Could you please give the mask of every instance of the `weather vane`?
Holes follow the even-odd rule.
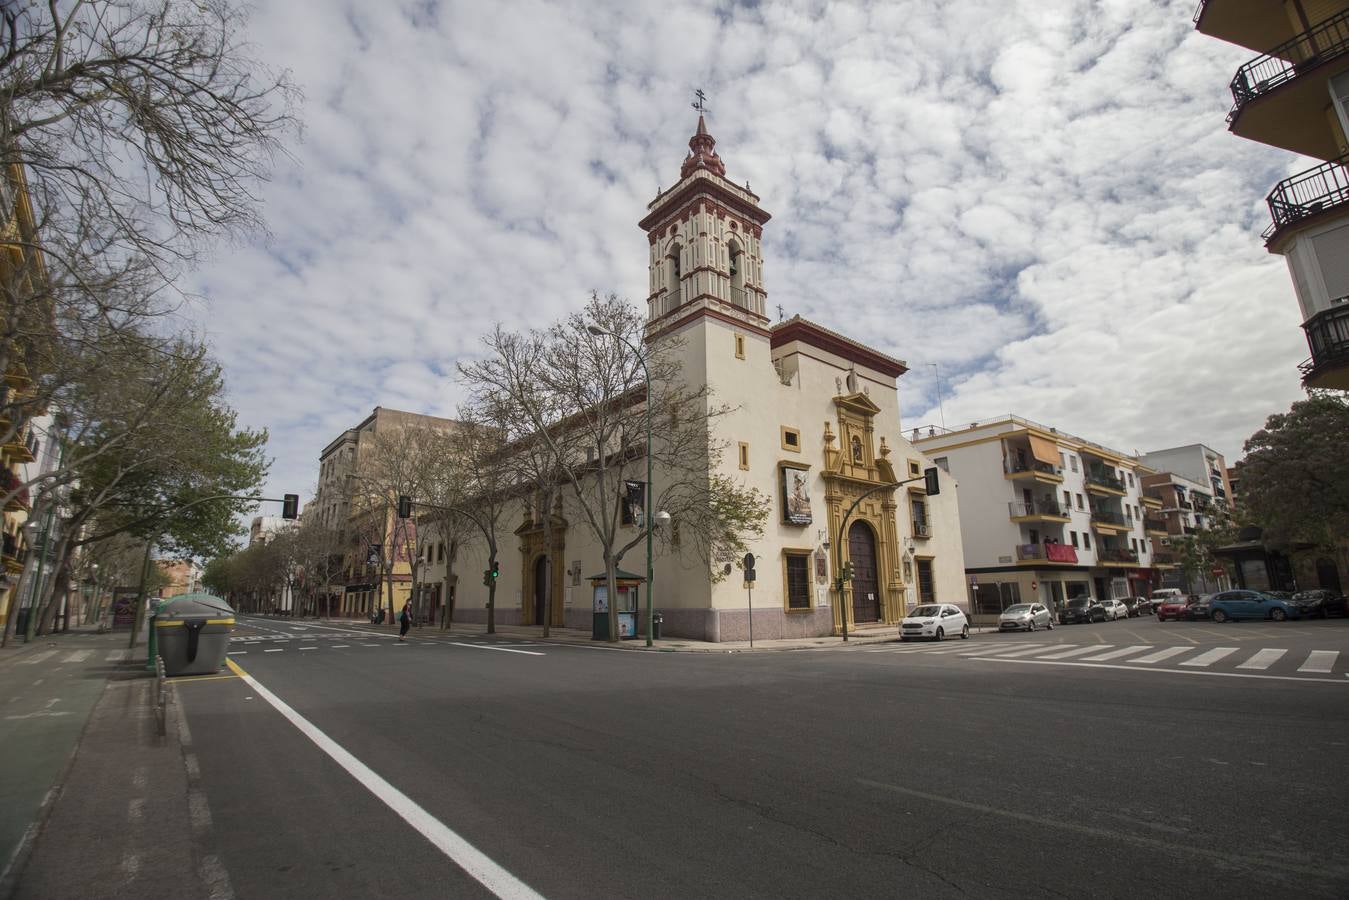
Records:
[[[695,90],[695,94],[697,101],[691,104],[691,107],[698,111],[701,115],[708,111],[705,102],[706,96],[703,90],[700,88]]]

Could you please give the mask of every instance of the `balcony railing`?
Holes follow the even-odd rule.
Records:
[[[1052,516],[1066,518],[1070,515],[1056,501],[1048,500],[1029,501],[1015,501],[1009,502],[1009,513],[1010,517],[1043,516]]]
[[[1061,473],[1057,466],[1036,460],[1026,463],[1009,459],[1004,461],[1004,470],[1006,474],[1032,474],[1037,473],[1060,477]]]
[[[1291,81],[1309,69],[1337,58],[1349,52],[1349,10],[1345,10],[1319,23],[1307,31],[1276,47],[1239,68],[1230,85],[1234,101],[1234,105],[1228,117],[1229,122],[1233,121],[1247,103]]]
[[[1175,553],[1169,552],[1162,551],[1153,553],[1153,561],[1154,565],[1173,565],[1177,564],[1178,558]]]
[[[1119,491],[1125,491],[1124,483],[1117,477],[1113,473],[1109,473],[1102,470],[1088,470],[1085,474],[1085,479],[1088,484],[1092,484]]]
[[[1135,564],[1139,561],[1137,552],[1128,549],[1108,548],[1097,548],[1097,556],[1098,560],[1105,562],[1130,563]]]
[[[1283,180],[1275,186],[1265,199],[1273,222],[1261,235],[1268,243],[1280,230],[1307,217],[1349,203],[1349,155],[1345,155]]]
[[[1318,369],[1349,365],[1349,296],[1333,300],[1329,309],[1317,313],[1303,325],[1312,354],[1311,358],[1299,366],[1304,378],[1311,376]]]
[[[915,521],[912,522],[912,530],[914,538],[927,539],[931,537],[931,526],[930,522],[924,521]]]
[[[1110,511],[1093,509],[1090,514],[1090,520],[1094,523],[1104,523],[1124,527],[1128,524],[1122,514]]]
[[[3,533],[3,556],[18,560],[20,554],[19,543],[16,537],[8,533]]]
[[[1167,523],[1164,518],[1156,517],[1151,517],[1145,516],[1143,521],[1145,530],[1152,531],[1167,531]]]
[[[1070,563],[1078,562],[1076,549],[1066,544],[1053,543],[1049,544],[1023,544],[1017,546],[1017,558],[1021,561],[1040,561]]]

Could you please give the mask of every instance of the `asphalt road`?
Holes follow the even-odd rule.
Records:
[[[826,650],[727,654],[660,653],[418,634],[403,645],[389,637],[263,621],[241,629],[230,656],[252,680],[222,678],[179,683],[221,860],[237,897],[490,896],[469,867],[503,895],[560,897],[1061,896],[1343,897],[1349,894],[1345,768],[1349,736],[1349,621],[1267,624],[1160,623],[1147,618],[929,645],[865,645]],[[272,694],[293,712],[289,720],[264,695]],[[477,862],[446,834],[482,852]]]

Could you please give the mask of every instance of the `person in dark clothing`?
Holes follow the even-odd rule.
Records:
[[[399,640],[403,641],[411,625],[412,619],[411,606],[409,601],[403,608],[399,616],[400,628],[400,635]]]

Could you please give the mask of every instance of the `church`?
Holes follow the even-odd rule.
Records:
[[[738,573],[716,581],[703,562],[663,553],[654,560],[655,609],[662,619],[662,636],[719,642],[748,640],[752,622],[755,639],[800,638],[895,627],[907,610],[927,601],[968,605],[955,481],[938,468],[938,493],[929,497],[922,474],[933,463],[902,436],[897,380],[907,371],[904,362],[799,315],[776,323],[768,317],[763,234],[771,219],[753,192],[730,181],[701,112],[676,184],[658,194],[639,223],[648,243],[647,342],[677,335],[683,373],[691,384],[704,384],[733,411],[713,421],[715,442],[731,449],[720,462],[724,473],[772,498],[769,521],[753,548],[757,577],[751,597]],[[601,552],[563,504],[549,566],[541,532],[524,503],[524,521],[500,550],[495,620],[500,624],[541,624],[542,597],[552,596],[553,625],[591,629],[596,585],[590,577],[603,570]],[[487,567],[482,546],[463,547],[450,578],[455,621],[485,621],[487,590],[471,575]],[[636,635],[646,633],[642,578],[633,576],[617,601]],[[423,576],[428,587],[446,578],[445,565],[436,563]],[[639,551],[626,557],[624,569],[645,571],[644,559]],[[833,580],[845,564],[853,574],[840,595]],[[860,501],[839,538],[844,515],[859,497]]]

